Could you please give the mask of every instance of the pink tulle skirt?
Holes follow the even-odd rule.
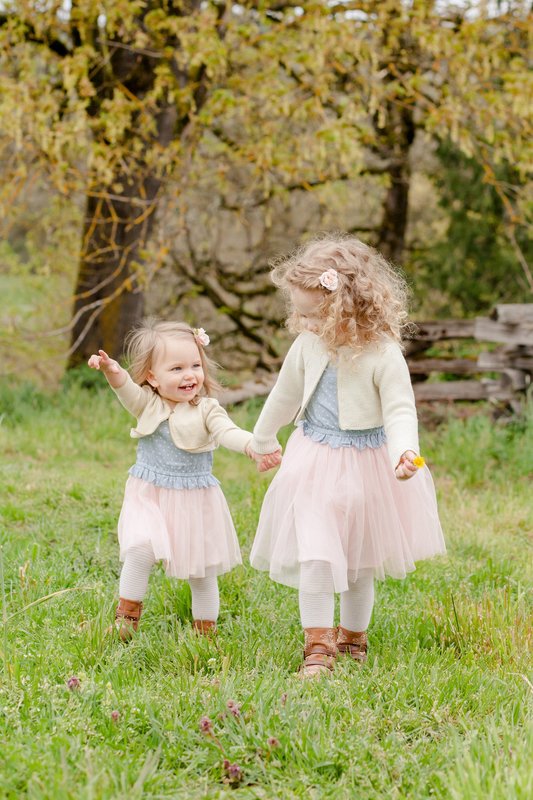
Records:
[[[242,562],[237,537],[226,500],[219,486],[193,489],[173,489],[159,487],[132,476],[127,479],[123,504],[118,523],[118,534],[120,546],[120,556],[123,561],[127,550],[151,542],[155,559],[164,561],[167,575],[179,578],[199,578],[225,573]]]
[[[327,591],[344,592],[357,578],[359,571],[371,569],[377,578],[403,578],[414,569],[416,561],[445,553],[445,545],[438,514],[434,485],[428,467],[421,468],[409,481],[397,481],[392,470],[386,446],[359,450],[355,447],[332,448],[327,444],[315,442],[297,428],[288,442],[282,464],[266,493],[250,558],[253,568],[267,571],[275,581],[310,592]],[[307,562],[315,562],[323,568],[318,571],[300,568]],[[318,583],[312,575],[321,575]]]

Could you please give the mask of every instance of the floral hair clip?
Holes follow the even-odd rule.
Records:
[[[196,339],[204,347],[210,344],[210,337],[203,328],[194,328],[193,333]]]
[[[335,269],[331,268],[321,273],[319,280],[320,284],[329,291],[335,291],[338,287],[338,273]]]

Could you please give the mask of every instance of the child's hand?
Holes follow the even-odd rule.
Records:
[[[257,463],[258,471],[261,472],[265,472],[281,464],[282,458],[281,449],[272,453],[261,456]]]
[[[398,480],[407,480],[412,477],[416,473],[418,468],[414,461],[417,457],[416,453],[410,450],[403,453],[397,466],[395,469],[395,475]]]
[[[265,472],[281,463],[281,449],[269,454],[259,454],[252,449],[250,445],[247,445],[245,451],[250,458],[256,461],[259,472]]]
[[[121,369],[117,361],[110,358],[104,350],[98,350],[99,355],[93,354],[88,361],[88,366],[94,369],[101,370],[105,373],[119,373]]]

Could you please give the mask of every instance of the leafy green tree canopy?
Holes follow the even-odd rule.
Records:
[[[359,2],[246,2],[236,5],[211,0],[182,2],[141,0],[75,0],[68,9],[58,0],[43,4],[8,0],[2,13],[0,30],[1,114],[0,154],[6,167],[0,207],[6,220],[19,192],[41,171],[66,196],[83,193],[86,200],[72,323],[71,364],[81,361],[99,343],[118,353],[124,333],[142,312],[147,260],[160,197],[180,194],[194,157],[205,148],[211,160],[216,155],[221,181],[235,166],[245,169],[250,193],[258,202],[276,192],[342,178],[354,178],[366,171],[384,174],[388,189],[376,242],[394,261],[401,258],[405,233],[410,172],[409,151],[418,128],[440,141],[449,141],[481,171],[482,179],[498,195],[504,219],[502,231],[514,241],[517,265],[530,292],[533,285],[515,230],[525,223],[526,178],[529,162],[531,75],[527,66],[527,3],[508,3],[491,14],[486,3],[454,4],[420,1],[363,0]],[[165,260],[164,248],[149,254],[151,263]]]

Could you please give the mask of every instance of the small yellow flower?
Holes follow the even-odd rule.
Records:
[[[413,460],[414,465],[419,469],[424,467],[425,465],[425,459],[421,456],[416,456]]]

